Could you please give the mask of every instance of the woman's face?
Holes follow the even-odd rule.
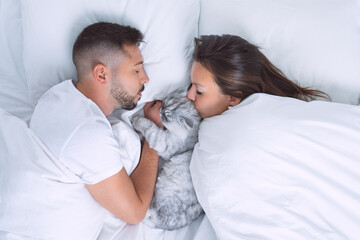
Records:
[[[202,118],[206,118],[214,116],[219,115],[228,109],[229,105],[230,97],[229,95],[224,95],[221,91],[219,87],[214,80],[211,72],[210,72],[199,63],[195,61],[192,67],[191,76],[192,85],[187,95],[187,98],[193,101],[195,108],[198,112]]]

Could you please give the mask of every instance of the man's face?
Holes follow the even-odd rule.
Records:
[[[116,106],[128,110],[130,110],[136,107],[137,103],[141,97],[141,93],[144,89],[144,84],[148,82],[149,80],[143,68],[143,59],[140,52],[139,48],[135,45],[125,45],[124,48],[128,54],[123,61],[122,60],[119,67],[113,71],[112,76],[113,74],[111,85],[110,93],[111,97],[114,101]]]

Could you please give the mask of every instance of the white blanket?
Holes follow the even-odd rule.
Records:
[[[195,148],[191,164],[191,173],[197,195],[219,239],[345,239],[359,239],[360,229],[360,107],[356,106],[316,101],[308,103],[302,101],[263,94],[254,94],[235,107],[230,109],[219,116],[205,119],[200,126],[199,141]]]

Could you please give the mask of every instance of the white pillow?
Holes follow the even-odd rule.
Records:
[[[150,79],[141,101],[145,102],[157,98],[162,98],[172,91],[185,84],[189,77],[189,63],[192,53],[193,39],[197,34],[200,7],[199,0],[180,1],[174,0],[157,0],[153,1],[141,0],[110,0],[102,1],[90,0],[65,1],[50,0],[46,1],[38,0],[27,1],[23,0],[22,5],[24,40],[24,62],[29,89],[29,95],[33,104],[52,86],[66,79],[76,79],[75,69],[71,57],[73,44],[77,36],[86,26],[96,22],[103,21],[113,22],[138,28],[144,35],[145,43],[141,48],[145,63],[144,67]]]
[[[14,0],[12,1],[1,1],[0,6],[0,51],[1,55],[0,60],[0,107],[4,109],[10,113],[27,121],[29,121],[33,108],[29,103],[28,92],[25,77],[22,54],[23,54],[22,47],[23,41],[22,32],[21,9],[21,0]]]
[[[265,0],[201,0],[201,11],[199,29],[199,35],[218,34],[232,34],[241,36],[250,42],[261,47],[264,54],[291,79],[303,86],[307,86],[322,90],[329,94],[333,101],[355,104],[359,102],[360,89],[360,7],[356,0],[330,0],[275,0],[271,1]]]

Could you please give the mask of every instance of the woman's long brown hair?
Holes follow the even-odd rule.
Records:
[[[194,60],[199,63],[213,74],[215,81],[224,94],[244,99],[254,93],[265,93],[280,96],[296,98],[302,100],[308,101],[316,99],[318,97],[330,99],[328,95],[322,91],[301,87],[291,81],[276,67],[259,51],[258,47],[248,42],[239,36],[229,35],[208,35],[195,38]]]

